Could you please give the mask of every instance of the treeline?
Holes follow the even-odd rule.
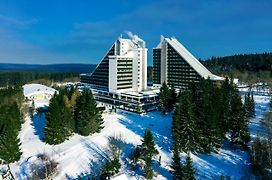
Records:
[[[199,83],[192,83],[187,90],[180,91],[176,97],[175,94],[174,88],[170,88],[164,83],[160,89],[159,100],[159,108],[162,113],[170,112],[174,109],[172,125],[172,132],[173,142],[172,149],[174,154],[172,164],[172,173],[174,179],[179,179],[179,177],[185,177],[184,173],[188,171],[190,175],[194,174],[194,169],[190,166],[189,170],[184,170],[183,166],[180,162],[180,156],[181,152],[186,152],[187,156],[186,159],[190,165],[190,152],[203,152],[207,153],[212,152],[216,152],[221,146],[223,139],[229,139],[232,148],[239,148],[242,150],[248,150],[248,143],[250,139],[248,126],[249,118],[255,116],[255,105],[253,96],[250,92],[246,95],[243,103],[240,95],[235,85],[232,82],[234,81],[227,79],[219,85],[214,83],[210,80],[201,79]]]
[[[101,130],[103,121],[102,116],[102,111],[96,107],[96,102],[90,90],[85,90],[81,93],[77,90],[73,88],[67,89],[61,89],[57,95],[56,93],[50,101],[48,112],[46,112],[46,125],[44,129],[45,137],[45,142],[49,144],[59,144],[63,142],[71,136],[74,132],[84,136],[87,136]]]
[[[9,88],[0,90],[0,100],[1,98],[0,105],[0,159],[4,159],[7,163],[11,163],[20,159],[22,153],[20,149],[20,141],[18,137],[19,132],[21,128],[21,126],[23,119],[23,115],[21,111],[22,109],[22,99],[23,101],[22,93],[22,89],[17,86],[15,87]]]
[[[206,61],[202,61],[203,64],[211,71],[216,74],[223,76],[231,76],[239,79],[240,81],[245,82],[248,84],[254,84],[260,82],[265,82],[272,86],[272,53],[265,53],[261,54],[238,55],[222,57],[214,57]]]
[[[178,94],[175,111],[173,116],[172,135],[173,133],[174,146],[185,152],[191,151],[192,152],[208,152],[217,151],[221,146],[221,142],[225,137],[230,138],[230,142],[233,147],[237,147],[245,150],[250,139],[248,127],[248,119],[255,115],[253,96],[249,94],[245,98],[246,103],[244,105],[237,89],[231,80],[226,79],[221,86],[217,86],[212,81],[203,79],[198,83],[192,83],[188,90],[182,91]]]
[[[42,82],[45,84],[49,85],[53,82],[61,82],[67,80],[79,80],[79,73],[66,72],[60,73],[48,73],[30,72],[0,72],[0,87],[12,86],[17,85],[23,85],[27,83],[34,82]]]
[[[272,53],[264,53],[260,54],[251,54],[237,55],[222,57],[212,57],[212,58],[202,62],[208,69],[212,69],[214,71],[230,71],[237,70],[242,72],[247,71],[257,72],[260,71],[272,71]]]

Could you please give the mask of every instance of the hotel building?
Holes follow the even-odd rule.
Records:
[[[168,86],[173,86],[178,89],[186,89],[191,82],[198,82],[202,78],[206,79],[210,78],[213,81],[221,81],[225,79],[213,74],[196,59],[176,38],[166,38],[162,36],[160,42],[156,48],[153,48],[153,82],[154,86],[160,87],[160,86],[164,81]]]
[[[145,46],[145,42],[136,35],[130,34],[130,39],[126,39],[121,36],[116,40],[98,65],[91,74],[80,74],[80,81],[91,89],[98,103],[98,104],[111,108],[119,108],[133,111],[142,112],[148,111],[154,109],[157,102],[157,93],[147,89],[147,49]]]

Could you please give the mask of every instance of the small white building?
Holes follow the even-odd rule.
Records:
[[[26,100],[34,102],[34,104],[35,108],[39,108],[48,107],[49,105],[50,100],[54,95],[54,94],[59,92],[53,88],[40,84],[27,84],[23,86],[23,93]]]

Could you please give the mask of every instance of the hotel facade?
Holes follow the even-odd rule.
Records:
[[[103,106],[107,109],[114,109],[118,108],[141,113],[157,109],[159,90],[163,82],[180,90],[186,89],[191,82],[197,82],[202,78],[207,79],[209,78],[213,81],[220,81],[224,79],[213,74],[207,69],[175,38],[167,38],[161,37],[161,40],[157,47],[153,49],[153,87],[147,87],[147,52],[148,50],[145,45],[145,42],[136,35],[130,35],[130,39],[126,39],[121,36],[114,42],[92,73],[88,74],[80,74],[80,81],[85,85],[83,86],[92,90],[94,96],[99,106]]]
[[[225,79],[213,74],[196,59],[176,38],[166,38],[161,35],[161,40],[157,47],[153,49],[153,82],[154,86],[160,87],[164,81],[168,85],[182,90],[187,88],[191,82],[198,82],[202,78],[206,79],[210,78],[213,81],[221,81]]]
[[[157,102],[157,92],[147,88],[147,52],[148,50],[145,46],[145,42],[136,35],[131,35],[130,39],[126,39],[121,36],[117,39],[91,74],[80,74],[80,81],[91,89],[98,103],[103,106],[111,108],[119,108],[132,111],[143,112],[149,111],[154,109]]]

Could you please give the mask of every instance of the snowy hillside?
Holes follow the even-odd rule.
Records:
[[[42,130],[45,124],[45,115],[42,113],[36,114],[32,120],[28,117],[23,125],[19,136],[22,144],[21,146],[23,154],[19,162],[11,164],[11,169],[16,179],[25,179],[31,172],[31,159],[38,154],[46,154],[59,163],[59,172],[55,179],[73,179],[80,175],[97,174],[105,159],[108,147],[108,137],[121,135],[126,144],[122,158],[123,161],[122,172],[126,174],[129,179],[143,179],[142,172],[138,170],[137,173],[129,170],[129,157],[133,147],[141,143],[145,128],[151,129],[154,135],[159,153],[157,160],[154,164],[154,168],[157,174],[156,179],[171,179],[171,175],[169,172],[171,160],[171,123],[172,119],[171,114],[165,116],[157,112],[153,112],[142,115],[120,111],[115,114],[104,114],[104,127],[102,131],[91,136],[85,137],[75,134],[70,139],[59,145],[52,146],[44,143],[42,140],[44,137]],[[248,153],[238,150],[234,150],[230,149],[228,142],[224,142],[223,148],[217,153],[193,155],[194,166],[197,170],[197,175],[198,179],[210,179],[214,178],[218,179],[220,175],[229,176],[238,179],[250,175],[250,167]],[[251,136],[253,137],[264,132],[261,122],[264,114],[268,109],[269,97],[265,96],[255,96],[256,108],[256,118],[252,119],[250,125]],[[161,156],[161,165],[158,164],[159,156]]]

